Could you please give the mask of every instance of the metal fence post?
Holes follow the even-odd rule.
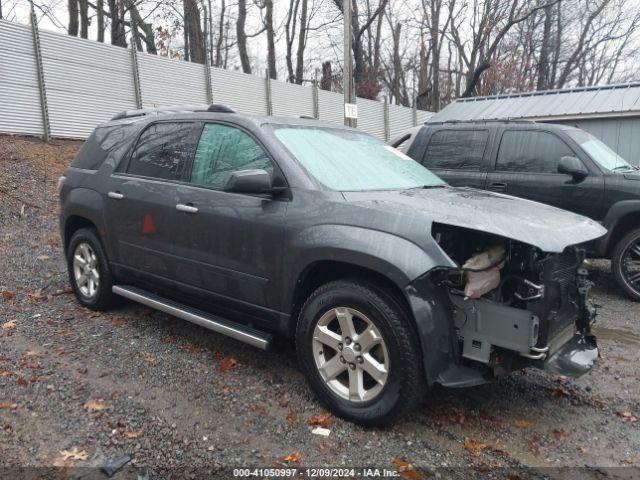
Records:
[[[312,86],[313,109],[313,115],[315,119],[319,119],[319,86],[317,76],[318,78],[318,73],[317,68],[315,72],[315,77]]]
[[[134,87],[136,106],[137,109],[141,109],[143,104],[139,72],[139,68],[136,45],[134,40],[131,46],[131,51],[132,67]]]
[[[210,55],[209,56],[210,45],[208,39],[205,39],[205,53],[206,57],[205,60],[205,71],[206,93],[207,102],[209,105],[213,104],[213,97],[211,81],[212,82],[211,72]]]
[[[266,93],[266,97],[267,115],[273,115],[273,109],[272,94],[271,85],[270,72],[268,68],[265,71]]]
[[[45,83],[43,62],[42,57],[41,46],[36,14],[34,9],[33,2],[30,5],[30,19],[32,30],[35,57],[37,72],[39,92],[43,126],[43,133],[45,142],[49,143],[51,136],[51,132],[48,106]]]
[[[384,129],[385,141],[388,141],[390,138],[390,128],[389,109],[389,105],[387,97],[384,97],[383,113],[384,117]]]

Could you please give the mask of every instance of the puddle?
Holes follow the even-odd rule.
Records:
[[[608,328],[595,325],[592,330],[597,340],[613,341],[626,344],[640,346],[640,336],[624,330]]]

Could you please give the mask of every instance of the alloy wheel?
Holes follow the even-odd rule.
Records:
[[[94,250],[87,242],[81,242],[75,249],[73,260],[73,267],[74,279],[78,289],[84,297],[91,299],[97,294],[100,281],[100,277],[98,269],[98,261]]]
[[[389,357],[386,345],[380,332],[373,322],[367,316],[356,310],[346,307],[338,307],[330,310],[323,314],[314,328],[312,345],[316,367],[328,387],[340,397],[350,401],[360,403],[374,399],[383,389],[387,382],[389,370]]]

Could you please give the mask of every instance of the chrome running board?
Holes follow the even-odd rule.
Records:
[[[272,335],[242,324],[230,321],[218,316],[196,309],[187,306],[132,286],[114,285],[112,289],[113,293],[155,309],[209,329],[261,349],[266,350],[271,346],[273,339]]]

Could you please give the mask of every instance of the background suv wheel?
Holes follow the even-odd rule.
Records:
[[[367,426],[379,425],[390,421],[416,405],[422,398],[425,392],[425,383],[420,348],[411,321],[397,301],[376,285],[357,280],[340,280],[331,282],[317,289],[309,298],[302,309],[296,333],[296,347],[301,365],[313,389],[319,397],[336,414],[348,420]]]
[[[107,259],[101,244],[94,230],[83,228],[78,230],[72,235],[67,251],[67,264],[70,283],[79,302],[83,305],[94,310],[105,310],[115,305],[117,299],[112,292],[113,280],[108,265]]]
[[[612,268],[614,276],[617,282],[632,299],[636,301],[640,301],[640,228],[629,232],[616,244],[612,253]]]

